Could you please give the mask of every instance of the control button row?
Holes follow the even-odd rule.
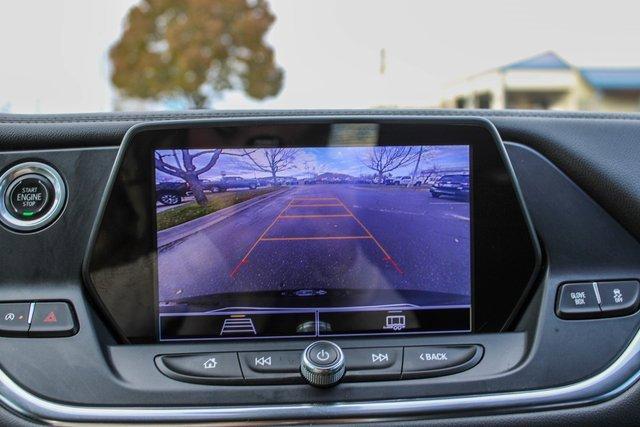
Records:
[[[626,281],[588,282],[562,284],[559,290],[556,306],[556,314],[563,319],[587,319],[628,315],[637,311],[640,305],[640,282],[632,280]]]
[[[77,331],[77,327],[71,306],[66,302],[12,302],[8,303],[0,303],[0,336],[45,337],[61,337],[74,335]]]
[[[157,356],[156,363],[161,372],[170,377],[182,381],[212,384],[283,384],[304,382],[301,372],[302,349],[281,351],[229,352]],[[482,357],[482,347],[475,345],[452,345],[445,346],[351,348],[343,349],[346,369],[343,381],[371,381],[421,378],[452,374],[466,370],[476,365]],[[323,348],[319,348],[320,358],[329,360],[335,357],[329,349],[324,349],[327,354],[322,353]]]

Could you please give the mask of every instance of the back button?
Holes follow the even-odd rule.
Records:
[[[465,346],[435,346],[413,347],[405,347],[402,372],[402,378],[419,378],[437,376],[451,374],[463,371],[472,367],[479,362],[482,354],[479,346],[473,345]]]

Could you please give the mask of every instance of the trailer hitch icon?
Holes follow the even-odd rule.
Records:
[[[406,317],[403,315],[390,315],[386,317],[385,324],[382,329],[388,330],[390,329],[394,331],[398,331],[403,330],[406,326]]]

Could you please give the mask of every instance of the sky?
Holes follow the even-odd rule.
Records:
[[[576,66],[617,67],[640,67],[640,24],[640,2],[615,0],[596,2],[568,0],[443,0],[270,0],[271,8],[277,19],[267,36],[267,42],[275,48],[277,63],[286,71],[284,87],[277,96],[263,101],[251,100],[239,92],[229,93],[210,107],[217,109],[247,109],[413,107],[427,107],[437,104],[442,89],[455,80],[551,50]],[[109,82],[110,68],[107,51],[118,39],[127,10],[138,1],[126,0],[5,0],[0,3],[0,51],[4,55],[0,70],[0,112],[26,113],[97,112],[114,110],[116,94]],[[176,103],[134,104],[128,108],[172,109]],[[382,49],[386,56],[384,73],[380,73]]]
[[[278,174],[280,176],[303,178],[309,177],[313,173],[318,174],[328,172],[346,174],[356,177],[363,175],[374,175],[374,171],[366,167],[363,162],[372,149],[371,147],[324,147],[320,148],[304,148],[297,151],[290,169]],[[427,146],[419,170],[427,169],[434,165],[442,169],[458,168],[467,170],[469,166],[469,146]],[[247,158],[226,155],[222,155],[214,167],[208,172],[201,175],[201,179],[212,179],[219,178],[223,172],[226,176],[240,176],[248,178],[271,176],[269,173],[258,171],[252,168]],[[412,162],[391,172],[393,176],[411,175],[416,163]],[[259,165],[264,165],[263,149],[259,149],[253,155]],[[195,164],[199,167],[207,163],[210,156],[204,155],[197,158]],[[177,180],[157,171],[158,181],[171,180]],[[234,149],[223,151],[229,154],[243,154],[243,150]],[[170,164],[175,165],[175,160],[171,157],[164,157],[165,161]],[[171,154],[171,150],[157,150],[161,154]],[[203,150],[190,150],[194,155]],[[417,150],[419,146],[413,146],[412,150]]]

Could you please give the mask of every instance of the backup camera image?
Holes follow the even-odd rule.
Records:
[[[349,146],[313,148],[189,149],[159,150],[154,153],[156,202],[158,302],[160,339],[191,339],[285,337],[305,335],[382,334],[459,331],[470,331],[471,295],[471,271],[470,146],[415,146]]]

